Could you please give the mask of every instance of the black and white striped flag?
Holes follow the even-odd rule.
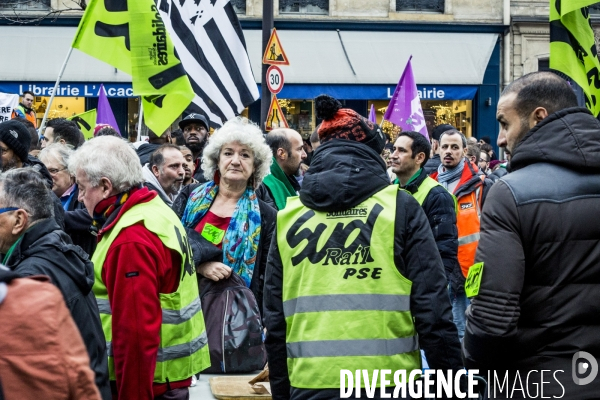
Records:
[[[241,113],[243,109],[259,98],[259,92],[252,71],[242,30],[234,9],[229,0],[156,0],[163,21],[173,43],[178,56],[188,76],[195,94],[190,111],[203,112],[209,117],[212,126],[220,126],[227,120]]]

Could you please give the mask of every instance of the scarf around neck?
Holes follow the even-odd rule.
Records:
[[[256,261],[261,231],[261,218],[258,200],[252,187],[248,187],[238,201],[222,242],[223,254],[223,263],[231,267],[233,271],[243,279],[247,287],[250,287]],[[183,214],[182,222],[185,227],[193,229],[207,213],[217,195],[220,186],[211,181],[198,187],[191,193]]]
[[[282,210],[286,206],[287,198],[293,196],[297,196],[297,192],[289,181],[288,177],[278,164],[274,156],[273,159],[270,170],[271,173],[263,179],[264,184],[268,187],[273,197],[278,210]]]
[[[135,189],[135,188],[128,191],[120,193],[102,200],[98,203],[94,209],[90,230],[92,234],[97,235],[99,231],[104,225],[111,214],[125,203]]]
[[[441,163],[438,168],[438,175],[437,179],[440,184],[446,189],[448,189],[448,184],[460,178],[462,174],[464,167],[464,159],[461,159],[461,162],[455,167],[451,169],[445,167]]]

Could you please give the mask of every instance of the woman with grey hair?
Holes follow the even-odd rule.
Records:
[[[228,278],[233,272],[242,278],[254,295],[262,312],[262,294],[267,257],[276,219],[276,211],[256,197],[255,190],[265,176],[269,173],[272,160],[272,153],[257,125],[240,116],[227,122],[211,136],[204,150],[202,160],[202,168],[208,182],[198,186],[191,192],[184,210],[182,220],[184,226],[197,232],[214,246],[222,250],[221,261],[202,262],[197,267],[197,272],[203,277],[216,281]]]
[[[38,157],[41,162],[45,165],[52,179],[52,190],[59,199],[65,212],[64,215],[64,230],[71,238],[74,244],[79,246],[91,257],[96,247],[96,237],[89,232],[92,220],[83,203],[78,200],[79,192],[79,188],[75,180],[75,176],[69,171],[68,166],[69,161],[74,152],[71,148],[64,144],[60,143],[54,143],[41,150]]]

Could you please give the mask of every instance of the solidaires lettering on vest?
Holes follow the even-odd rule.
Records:
[[[289,198],[286,208],[278,212],[277,231],[287,233],[276,236],[283,265],[283,283],[282,298],[287,327],[286,333],[287,359],[290,382],[293,387],[319,389],[340,388],[340,370],[420,369],[420,355],[410,307],[411,281],[399,273],[394,261],[394,230],[398,189],[390,185],[353,209],[330,213],[314,211],[304,206],[297,197]]]

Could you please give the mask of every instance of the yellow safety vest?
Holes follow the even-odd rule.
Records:
[[[410,297],[412,282],[400,274],[394,263],[394,228],[398,188],[392,184],[351,209],[338,212],[318,212],[304,206],[297,197],[288,198],[287,206],[277,214],[277,241],[283,265],[283,304],[286,323],[287,362],[291,387],[317,389],[340,388],[340,369],[352,370],[367,369],[371,374],[374,369],[406,370],[421,369],[421,360],[416,333],[410,309]]]
[[[157,197],[148,202],[135,205],[123,214],[112,229],[104,236],[98,245],[92,259],[94,264],[95,282],[92,290],[96,296],[107,347],[110,380],[116,380],[112,347],[112,315],[106,287],[102,279],[102,272],[107,253],[114,240],[123,229],[140,222],[151,232],[157,235],[166,247],[179,253],[181,257],[181,278],[176,292],[167,294],[159,293],[162,315],[162,319],[154,382],[161,383],[185,380],[210,366],[210,360],[206,332],[191,250],[183,227],[175,214],[161,199]]]

